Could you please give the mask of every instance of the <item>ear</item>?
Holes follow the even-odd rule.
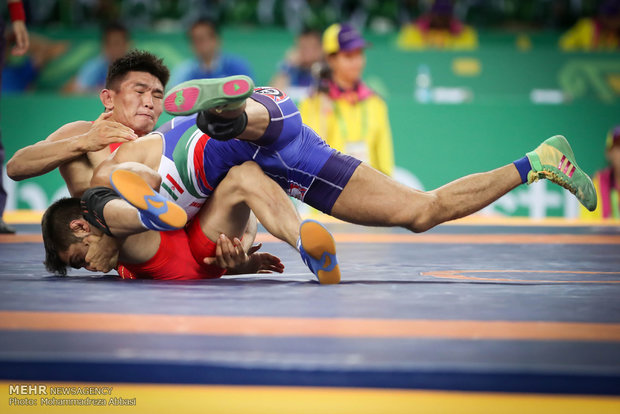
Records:
[[[100,99],[103,105],[106,109],[106,111],[110,111],[114,109],[114,105],[113,101],[114,95],[114,91],[113,91],[109,89],[102,89],[100,93]]]
[[[91,230],[90,225],[85,219],[79,218],[80,219],[75,219],[71,221],[69,225],[73,233],[77,236],[82,236],[90,234]]]

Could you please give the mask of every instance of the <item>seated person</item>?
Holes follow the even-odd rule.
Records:
[[[110,64],[124,55],[128,52],[130,45],[130,37],[129,32],[126,27],[119,23],[110,23],[103,28],[101,43],[101,53],[97,56],[89,60],[81,67],[76,76],[67,83],[63,89],[64,92],[80,94],[89,93],[98,93],[105,85],[108,68]]]
[[[295,47],[287,51],[285,59],[279,63],[278,71],[274,76],[270,84],[274,87],[285,92],[294,100],[298,102],[302,100],[308,96],[316,82],[313,72],[313,66],[321,62],[323,55],[321,40],[321,33],[310,29],[306,29],[297,36]]]
[[[2,70],[2,93],[19,93],[30,90],[33,88],[41,72],[49,62],[62,55],[68,49],[68,43],[63,41],[55,41],[39,35],[30,34],[30,46],[28,52],[24,55],[20,56],[10,55],[8,47],[5,52],[5,65]],[[9,43],[15,35],[9,34]]]
[[[567,51],[615,50],[620,48],[620,0],[605,0],[599,7],[598,12],[596,16],[581,19],[559,39],[559,44],[561,49]]]
[[[252,77],[253,75],[250,65],[245,59],[235,55],[221,51],[221,41],[219,32],[219,28],[215,22],[211,20],[202,18],[196,21],[189,29],[188,34],[195,57],[183,62],[173,69],[170,80],[170,84],[173,85],[192,79],[211,78],[224,77],[234,75],[244,75]]]
[[[451,0],[434,0],[429,12],[414,22],[404,25],[401,29],[397,39],[397,43],[400,49],[407,50],[439,49],[462,50],[472,50],[478,47],[477,33],[473,28],[462,23],[458,19],[454,14],[454,8]]]

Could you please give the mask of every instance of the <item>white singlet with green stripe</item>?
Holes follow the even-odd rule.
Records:
[[[176,117],[154,132],[161,135],[163,143],[163,152],[158,172],[162,178],[162,182],[159,193],[165,197],[173,201],[185,210],[189,219],[195,216],[211,193],[213,188],[200,176],[204,177],[204,158],[203,153],[205,143],[209,138],[195,126],[195,115],[187,117]]]

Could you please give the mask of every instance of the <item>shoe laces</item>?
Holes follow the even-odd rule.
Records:
[[[532,183],[537,181],[542,178],[548,179],[557,184],[568,190],[575,195],[576,191],[576,188],[568,182],[567,177],[562,174],[558,174],[557,172],[543,168],[543,170],[536,172]]]

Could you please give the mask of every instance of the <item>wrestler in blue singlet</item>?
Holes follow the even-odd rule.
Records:
[[[196,127],[196,115],[175,118],[156,130],[164,137],[164,156],[174,162],[186,187],[195,190],[199,198],[206,198],[225,176],[229,169],[246,161],[253,161],[260,165],[264,172],[280,185],[288,194],[324,212],[329,214],[340,193],[361,161],[341,153],[330,147],[310,128],[302,123],[298,109],[289,97],[275,88],[257,88],[250,98],[267,107],[270,117],[270,123],[265,133],[259,140],[251,142],[234,139],[226,141],[213,140]]]

